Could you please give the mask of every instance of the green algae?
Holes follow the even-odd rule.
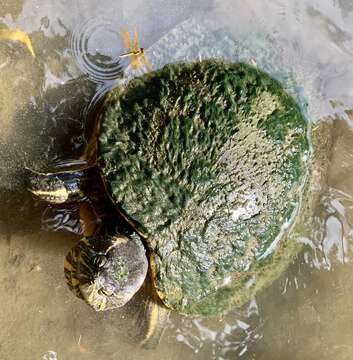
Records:
[[[282,88],[278,82],[256,69],[244,64],[230,64],[214,61],[203,61],[198,63],[168,65],[157,71],[132,80],[124,87],[117,88],[111,92],[102,112],[98,160],[110,195],[131,219],[142,227],[147,237],[147,244],[153,255],[155,283],[156,289],[166,306],[187,314],[210,315],[225,311],[233,304],[239,304],[250,295],[248,283],[256,274],[258,283],[264,283],[276,249],[272,244],[284,236],[293,221],[300,205],[300,198],[308,173],[307,161],[310,150],[307,124],[297,104]],[[289,257],[295,251],[288,251]]]

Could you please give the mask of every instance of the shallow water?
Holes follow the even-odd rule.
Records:
[[[350,275],[353,270],[353,130],[353,0],[262,1],[210,0],[105,1],[58,1],[50,4],[45,0],[5,1],[0,6],[0,27],[18,27],[30,35],[36,55],[35,59],[18,43],[0,42],[0,253],[0,359],[236,359],[353,359],[353,283]],[[79,237],[65,232],[46,232],[45,228],[78,226],[73,220],[68,221],[63,213],[54,212],[35,202],[24,188],[24,166],[46,169],[65,160],[78,158],[84,151],[88,124],[84,120],[88,105],[92,104],[114,84],[114,78],[123,76],[121,71],[128,63],[118,62],[118,55],[124,51],[118,33],[122,29],[138,27],[141,46],[146,47],[146,54],[156,68],[167,62],[211,56],[250,62],[279,79],[300,102],[310,121],[317,122],[332,119],[334,141],[327,179],[328,186],[314,220],[315,229],[308,238],[302,239],[305,244],[303,250],[281,277],[240,309],[235,309],[222,318],[204,319],[191,319],[172,314],[160,344],[155,350],[139,349],[134,333],[135,314],[139,306],[138,299],[123,309],[100,314],[94,312],[71,294],[64,283],[63,258]]]

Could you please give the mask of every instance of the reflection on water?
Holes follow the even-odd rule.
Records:
[[[77,1],[69,4],[63,0],[55,2],[5,0],[0,9],[0,27],[15,27],[28,32],[37,56],[35,60],[18,43],[0,43],[0,264],[0,323],[0,359],[161,359],[235,359],[352,359],[353,314],[352,254],[353,238],[353,146],[353,77],[353,6],[351,0],[259,1],[246,2],[235,0],[183,1],[157,0],[146,2],[139,0],[98,2],[94,0]],[[242,308],[235,309],[223,317],[208,319],[190,319],[173,314],[160,344],[156,350],[144,350],[137,347],[134,332],[135,318],[144,295],[139,296],[123,309],[101,314],[95,313],[81,301],[74,298],[64,284],[63,261],[67,252],[78,239],[77,235],[61,232],[49,233],[39,228],[71,228],[79,226],[73,210],[70,217],[65,209],[49,209],[33,201],[24,188],[24,165],[42,170],[81,156],[84,152],[91,123],[85,121],[88,108],[94,106],[122,74],[118,56],[122,48],[119,36],[120,29],[132,29],[138,25],[141,45],[156,68],[166,62],[212,56],[249,62],[278,78],[298,100],[311,121],[334,120],[334,144],[328,176],[328,188],[323,197],[308,236],[301,239],[304,245],[303,251],[281,277]]]
[[[181,319],[179,326],[175,326],[176,340],[186,345],[195,354],[199,353],[204,357],[210,354],[210,358],[216,358],[220,359],[233,358],[244,355],[252,344],[261,339],[262,335],[262,322],[259,316],[256,300],[252,299],[244,309],[243,313],[235,311],[227,315],[227,318],[218,320],[198,319],[191,320],[187,319]]]

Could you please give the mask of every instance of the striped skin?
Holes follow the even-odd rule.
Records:
[[[66,257],[64,265],[64,270],[67,283],[70,289],[75,295],[83,300],[97,311],[109,310],[125,305],[141,287],[145,279],[147,271],[148,263],[145,254],[145,250],[141,242],[137,237],[131,238],[124,236],[98,236],[89,236],[82,239],[72,248]]]
[[[27,168],[28,173],[27,180],[27,186],[28,190],[41,200],[53,204],[61,204],[69,202],[75,202],[84,198],[83,188],[85,180],[85,176],[83,172],[69,172],[47,173],[43,173],[28,169]]]

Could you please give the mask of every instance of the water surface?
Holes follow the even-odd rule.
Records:
[[[18,43],[0,43],[0,304],[0,359],[7,359],[203,359],[353,359],[353,283],[351,275],[353,268],[353,170],[353,4],[352,0],[260,1],[244,2],[239,0],[162,0],[96,1],[84,1],[4,0],[0,8],[0,27],[18,27],[30,35],[36,55],[35,59]],[[24,166],[46,169],[67,159],[76,159],[82,154],[87,143],[85,136],[88,126],[85,116],[87,109],[121,78],[126,63],[119,63],[118,57],[124,50],[118,33],[122,29],[133,30],[137,25],[141,43],[154,66],[158,67],[169,61],[192,60],[209,56],[250,62],[279,79],[301,103],[303,110],[312,122],[333,121],[333,146],[325,190],[309,237],[304,239],[304,249],[280,278],[241,308],[233,310],[224,317],[208,319],[191,319],[172,314],[160,344],[155,350],[145,350],[138,347],[134,333],[135,315],[139,307],[139,299],[123,309],[105,313],[96,313],[71,294],[64,283],[63,258],[79,237],[66,232],[46,232],[47,228],[76,228],[75,218],[68,219],[65,211],[55,211],[35,202],[24,188]],[[202,41],[205,52],[196,50]]]

